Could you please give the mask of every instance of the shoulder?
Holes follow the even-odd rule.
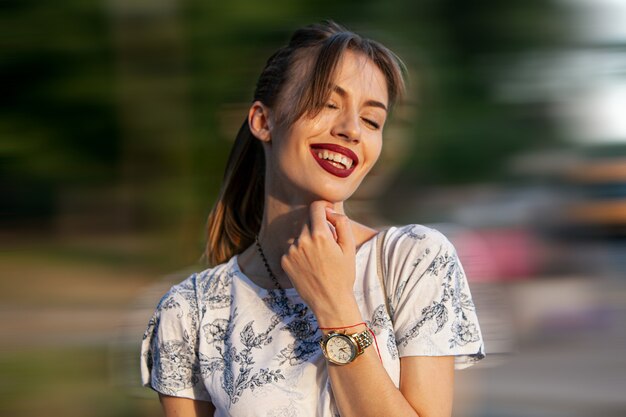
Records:
[[[397,259],[411,255],[434,256],[444,253],[449,253],[451,256],[455,251],[454,246],[446,236],[438,230],[434,228],[418,224],[409,224],[407,225],[390,227],[386,232],[383,244],[384,252],[387,258]]]
[[[181,282],[174,285],[168,291],[161,299],[157,308],[159,310],[166,310],[172,308],[179,308],[183,305],[194,309],[198,309],[200,304],[208,302],[214,304],[222,304],[226,301],[230,301],[230,297],[226,295],[226,291],[230,286],[234,272],[232,266],[232,258],[231,261],[193,273]]]
[[[227,274],[227,265],[225,264],[192,274],[182,281],[172,286],[160,299],[144,333],[143,339],[155,339],[155,335],[169,339],[187,340],[191,335],[197,333],[199,321],[207,309],[215,310],[215,309],[229,306],[232,298],[229,291],[225,291],[224,278]]]
[[[412,224],[404,226],[393,227],[388,230],[384,245],[388,264],[388,273],[386,277],[399,357],[412,356],[456,356],[455,366],[460,369],[484,357],[484,351],[480,329],[466,276],[454,246],[446,236],[436,229],[418,224]]]

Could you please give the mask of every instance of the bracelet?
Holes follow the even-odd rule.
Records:
[[[320,330],[335,330],[346,329],[356,327],[360,325],[364,325],[367,327],[366,323],[365,322],[362,322],[348,326],[332,327],[319,327]]]

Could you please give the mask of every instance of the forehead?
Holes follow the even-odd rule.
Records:
[[[346,50],[341,54],[330,80],[321,81],[328,84],[326,92],[316,90],[312,83],[318,74],[314,74],[316,63],[317,51],[313,49],[301,49],[295,53],[294,58],[290,64],[286,79],[273,105],[277,122],[288,126],[299,118],[307,114],[314,115],[320,110],[332,92],[336,91],[335,87],[339,87],[351,97],[362,103],[369,101],[376,101],[382,103],[385,107],[389,107],[389,100],[387,79],[375,63],[363,53]]]
[[[332,84],[340,87],[348,93],[353,96],[361,97],[366,100],[378,100],[386,105],[388,101],[388,92],[386,79],[383,73],[377,65],[368,57],[363,54],[347,50],[343,54],[338,64]]]

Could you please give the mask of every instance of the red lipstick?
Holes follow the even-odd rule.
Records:
[[[358,163],[358,156],[351,150],[336,144],[324,143],[311,145],[311,152],[318,163],[323,169],[332,174],[339,177],[344,178],[350,175],[354,170]],[[350,168],[346,169],[337,167],[330,161],[319,157],[318,154],[322,150],[327,150],[344,156],[352,160],[352,164]]]

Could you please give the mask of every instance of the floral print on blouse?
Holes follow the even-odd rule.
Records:
[[[225,263],[193,275],[171,289],[160,301],[143,337],[141,359],[142,380],[144,384],[163,394],[213,402],[217,416],[309,416],[330,417],[339,416],[332,393],[324,359],[319,346],[321,335],[315,317],[293,288],[280,291],[260,288],[242,273],[235,256]],[[376,241],[380,234],[364,243],[357,251],[354,293],[364,319],[375,334],[383,365],[394,383],[399,386],[399,357],[455,355],[455,368],[462,369],[485,357],[482,336],[465,274],[453,246],[446,237],[434,229],[419,225],[389,228],[383,242],[386,295],[377,276]],[[386,296],[390,310],[386,307]]]

